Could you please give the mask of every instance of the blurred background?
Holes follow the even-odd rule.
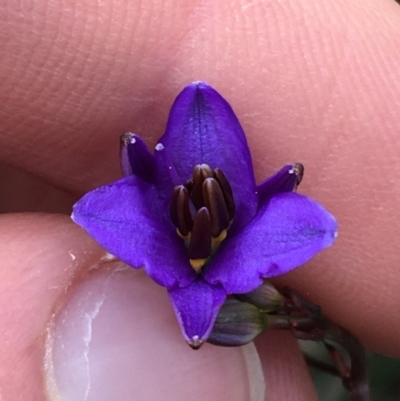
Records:
[[[371,401],[400,401],[400,360],[395,359],[372,353],[368,353],[368,372],[371,395]],[[311,373],[321,401],[350,401],[350,396],[343,386],[340,379],[314,368],[310,368]],[[320,343],[309,341],[301,341],[300,339],[299,344],[305,355],[309,355],[314,359],[330,364],[329,356],[324,346]]]

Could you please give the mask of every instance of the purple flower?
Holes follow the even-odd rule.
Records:
[[[231,107],[213,88],[201,81],[184,87],[172,106],[165,134],[161,137],[153,155],[140,137],[130,133],[124,134],[121,139],[121,163],[125,178],[91,191],[74,205],[73,220],[82,227],[107,250],[131,266],[137,268],[143,267],[148,275],[159,284],[166,287],[185,339],[193,348],[197,348],[208,338],[219,310],[228,295],[247,293],[261,285],[262,279],[283,274],[306,262],[319,251],[332,244],[336,235],[337,224],[332,215],[316,202],[294,192],[301,178],[303,170],[301,165],[286,165],[274,175],[257,186],[255,180],[250,153],[244,133]]]

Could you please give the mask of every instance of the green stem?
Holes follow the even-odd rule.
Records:
[[[332,360],[336,367],[336,371],[342,379],[343,384],[350,392],[352,401],[370,401],[366,367],[366,357],[364,348],[356,338],[348,331],[331,321],[321,313],[320,308],[313,304],[291,289],[285,289],[281,291],[289,300],[287,304],[290,305],[290,311],[281,311],[282,315],[267,315],[267,327],[270,328],[291,331],[296,338],[305,340],[324,341],[331,354]],[[350,359],[350,367],[347,366],[341,353],[334,347],[325,342],[328,340],[332,341],[343,347],[346,351]]]
[[[326,363],[314,358],[309,355],[304,355],[305,360],[308,366],[312,367],[330,375],[341,378],[341,376],[338,370],[332,365]]]

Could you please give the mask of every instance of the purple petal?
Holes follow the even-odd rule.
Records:
[[[164,217],[165,213],[160,209],[160,205],[155,188],[134,176],[130,176],[105,186],[96,189],[88,193],[75,204],[72,217],[75,223],[81,226],[101,245],[111,253],[133,267],[144,267],[147,273],[158,283],[169,288],[174,285],[187,286],[197,277],[189,263],[187,253],[181,239],[177,236],[173,225]]]
[[[206,282],[199,276],[198,280],[193,283],[189,286],[185,288],[174,288],[169,291],[170,298],[183,334],[190,346],[197,349],[207,339],[211,331],[220,308],[225,300],[226,296],[225,293],[220,286],[212,286]]]
[[[257,198],[255,192],[255,180],[250,153],[244,133],[230,105],[210,86],[200,81],[187,86],[179,95],[172,106],[165,134],[161,137],[156,148],[155,156],[162,170],[167,174],[173,165],[182,184],[191,177],[194,165],[204,163],[209,165],[213,169],[219,167],[229,180],[233,191],[236,207],[235,226],[231,230],[235,231],[247,224],[255,216],[257,205]],[[173,185],[170,178],[165,174],[164,188],[166,192],[170,193]],[[169,185],[165,184],[169,179]]]
[[[218,252],[206,268],[204,278],[212,284],[221,283],[228,294],[233,293],[247,293],[258,287],[262,282],[261,277],[274,277],[285,273],[303,264],[313,257],[316,253],[332,244],[336,236],[337,224],[333,216],[319,204],[309,198],[293,193],[282,193],[275,196],[261,208],[254,220],[240,233],[226,242],[225,246]]]
[[[259,200],[259,205],[263,205],[269,199],[273,196],[279,193],[286,192],[291,192],[296,189],[300,177],[301,181],[303,170],[299,172],[299,168],[303,169],[303,166],[298,164],[289,164],[286,165],[273,175],[264,180],[261,184],[257,186],[257,192]],[[299,178],[299,173],[301,175]]]
[[[137,135],[130,132],[125,132],[120,139],[120,162],[122,171],[124,176],[136,175],[144,181],[154,184],[156,167],[154,157],[143,140]]]

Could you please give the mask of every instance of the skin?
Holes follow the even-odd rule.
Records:
[[[288,161],[305,163],[307,173],[299,191],[316,199],[335,215],[341,227],[336,244],[313,259],[310,263],[274,281],[278,285],[289,285],[323,308],[325,314],[355,334],[368,349],[400,357],[398,306],[400,302],[398,240],[400,233],[400,192],[398,181],[400,72],[398,68],[400,40],[400,6],[391,0],[317,1],[298,0],[266,1],[138,1],[114,0],[99,3],[87,0],[54,2],[37,0],[30,2],[4,2],[0,7],[0,105],[0,147],[2,198],[0,206],[3,212],[33,212],[25,215],[9,214],[1,216],[0,233],[1,242],[0,306],[0,387],[5,399],[20,399],[21,393],[30,394],[32,400],[43,400],[42,360],[44,331],[62,291],[45,291],[51,286],[61,288],[99,259],[104,252],[65,216],[34,213],[39,211],[69,213],[73,202],[86,191],[120,177],[117,154],[119,133],[130,130],[143,136],[152,147],[163,131],[171,102],[185,84],[200,79],[209,82],[231,103],[247,134],[259,182]],[[261,359],[274,390],[267,396],[267,400],[312,400],[316,397],[300,355],[289,336],[269,334],[270,338],[258,341]],[[65,272],[67,250],[76,247],[82,256],[72,272]],[[32,267],[41,265],[40,274],[32,275]],[[34,313],[35,322],[26,319]]]

